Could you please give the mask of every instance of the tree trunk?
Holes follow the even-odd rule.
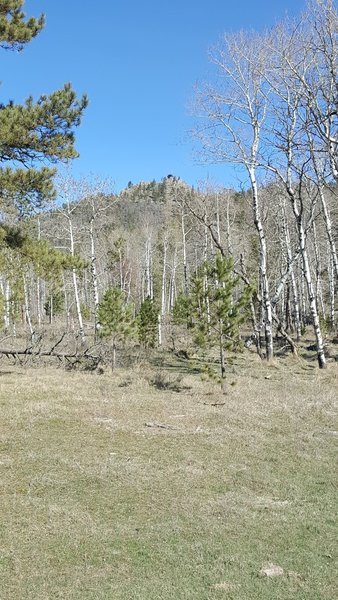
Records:
[[[83,342],[85,338],[83,322],[81,306],[78,288],[77,278],[76,271],[75,269],[72,269],[72,278],[74,294],[75,304],[79,328],[79,334]]]
[[[285,242],[287,254],[288,266],[290,273],[291,282],[293,298],[293,321],[295,326],[297,343],[299,342],[301,337],[301,327],[300,310],[298,293],[294,269],[293,262],[294,264],[292,253],[290,236],[288,223],[286,213],[285,207],[283,205],[283,223]]]
[[[270,361],[273,357],[274,352],[273,347],[272,316],[272,309],[269,288],[269,283],[267,273],[267,258],[266,241],[260,212],[258,191],[258,187],[254,167],[249,167],[249,173],[251,182],[253,206],[254,218],[254,223],[259,237],[260,257],[260,262],[259,266],[262,296],[262,304],[265,334],[266,359]]]
[[[145,275],[144,280],[145,289],[143,295],[144,296],[143,300],[148,297],[153,300],[153,288],[152,265],[152,250],[151,235],[149,235],[146,240],[145,247],[145,264],[144,271]]]
[[[83,342],[85,339],[83,321],[79,294],[77,278],[76,270],[74,267],[72,270],[72,279],[74,295],[75,304],[77,317],[79,328],[79,334]],[[69,231],[70,241],[70,251],[72,256],[76,255],[75,254],[75,246],[74,239],[73,226],[72,221],[70,216],[68,216]]]
[[[181,213],[181,223],[182,237],[183,259],[183,285],[184,295],[187,297],[189,293],[188,270],[187,267],[187,263],[186,240],[185,222],[184,217],[184,207],[182,204]]]
[[[10,324],[10,286],[8,281],[7,280],[5,284],[4,297],[4,305],[5,303],[4,310],[4,322],[5,330],[6,334],[9,330]]]
[[[98,327],[97,318],[97,313],[99,305],[99,300],[98,283],[96,263],[97,261],[95,245],[94,233],[93,226],[93,218],[90,223],[89,233],[90,237],[90,269],[91,275],[93,296],[94,310],[94,333],[95,341],[97,338],[97,325]]]
[[[314,221],[312,225],[313,231],[313,242],[315,254],[315,260],[316,284],[315,291],[317,307],[319,313],[319,306],[323,317],[325,320],[325,308],[323,300],[322,288],[321,273],[321,259],[318,245],[317,240],[317,232],[315,223]]]
[[[32,325],[30,312],[29,307],[29,299],[28,295],[27,284],[25,276],[23,276],[24,297],[24,309],[26,322],[28,325],[31,337],[33,340],[34,334],[34,329]]]
[[[166,291],[167,281],[166,276],[167,268],[166,270],[167,264],[167,253],[168,243],[166,237],[163,242],[163,257],[162,274],[162,278],[161,301],[161,315],[162,321],[165,317],[166,311]]]
[[[300,216],[298,216],[298,227],[299,239],[304,275],[306,283],[311,314],[313,322],[314,331],[316,339],[317,357],[319,368],[323,369],[326,368],[326,361],[325,357],[324,346],[321,329],[315,294],[314,292],[308,256],[306,248],[306,240],[304,231]]]
[[[331,254],[329,257],[328,272],[329,286],[330,308],[330,325],[331,331],[335,331],[335,275],[334,264],[333,259]]]

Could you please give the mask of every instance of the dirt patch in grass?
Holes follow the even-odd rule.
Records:
[[[45,599],[183,600],[246,599],[287,600],[333,600],[336,592],[335,562],[337,554],[335,455],[337,440],[336,407],[338,380],[336,364],[323,373],[290,359],[269,367],[253,358],[238,358],[229,369],[228,377],[236,382],[225,396],[215,384],[202,383],[198,375],[186,373],[180,378],[181,392],[153,388],[150,372],[120,371],[113,375],[82,374],[51,369],[31,370],[3,368],[1,378],[0,484],[0,558],[1,600]],[[284,575],[277,577],[259,577],[263,565],[279,565]]]

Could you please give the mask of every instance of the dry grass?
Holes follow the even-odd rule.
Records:
[[[237,600],[333,600],[336,596],[335,460],[334,452],[338,437],[335,407],[338,385],[337,365],[333,365],[324,373],[292,358],[268,367],[251,356],[237,358],[229,376],[229,394],[223,395],[212,383],[202,383],[197,375],[183,374],[180,393],[169,390],[158,391],[150,383],[155,373],[143,368],[103,375],[70,373],[53,369],[27,370],[2,366],[0,373],[1,432],[0,599],[144,600],[215,600],[222,598]],[[282,577],[259,577],[260,570],[269,563],[283,568]]]

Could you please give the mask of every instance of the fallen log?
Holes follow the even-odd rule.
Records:
[[[14,349],[0,348],[0,356],[2,355],[8,358],[12,358],[17,359],[20,357],[25,357],[30,356],[38,358],[41,357],[47,357],[58,358],[59,360],[71,362],[72,361],[79,362],[85,359],[91,360],[94,362],[100,363],[102,359],[101,355],[96,355],[90,354],[86,351],[80,353],[78,352],[56,352],[53,348],[50,350],[37,350],[33,348],[19,349]]]

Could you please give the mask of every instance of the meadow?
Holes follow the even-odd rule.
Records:
[[[130,369],[119,369],[113,374],[68,372],[50,367],[28,368],[0,363],[1,438],[0,569],[0,600],[219,600],[334,600],[337,590],[336,457],[338,434],[336,405],[338,384],[337,362],[322,372],[306,361],[289,358],[268,365],[249,352],[238,356],[228,370],[228,390],[225,395],[217,385],[178,365],[151,367],[142,363]]]

